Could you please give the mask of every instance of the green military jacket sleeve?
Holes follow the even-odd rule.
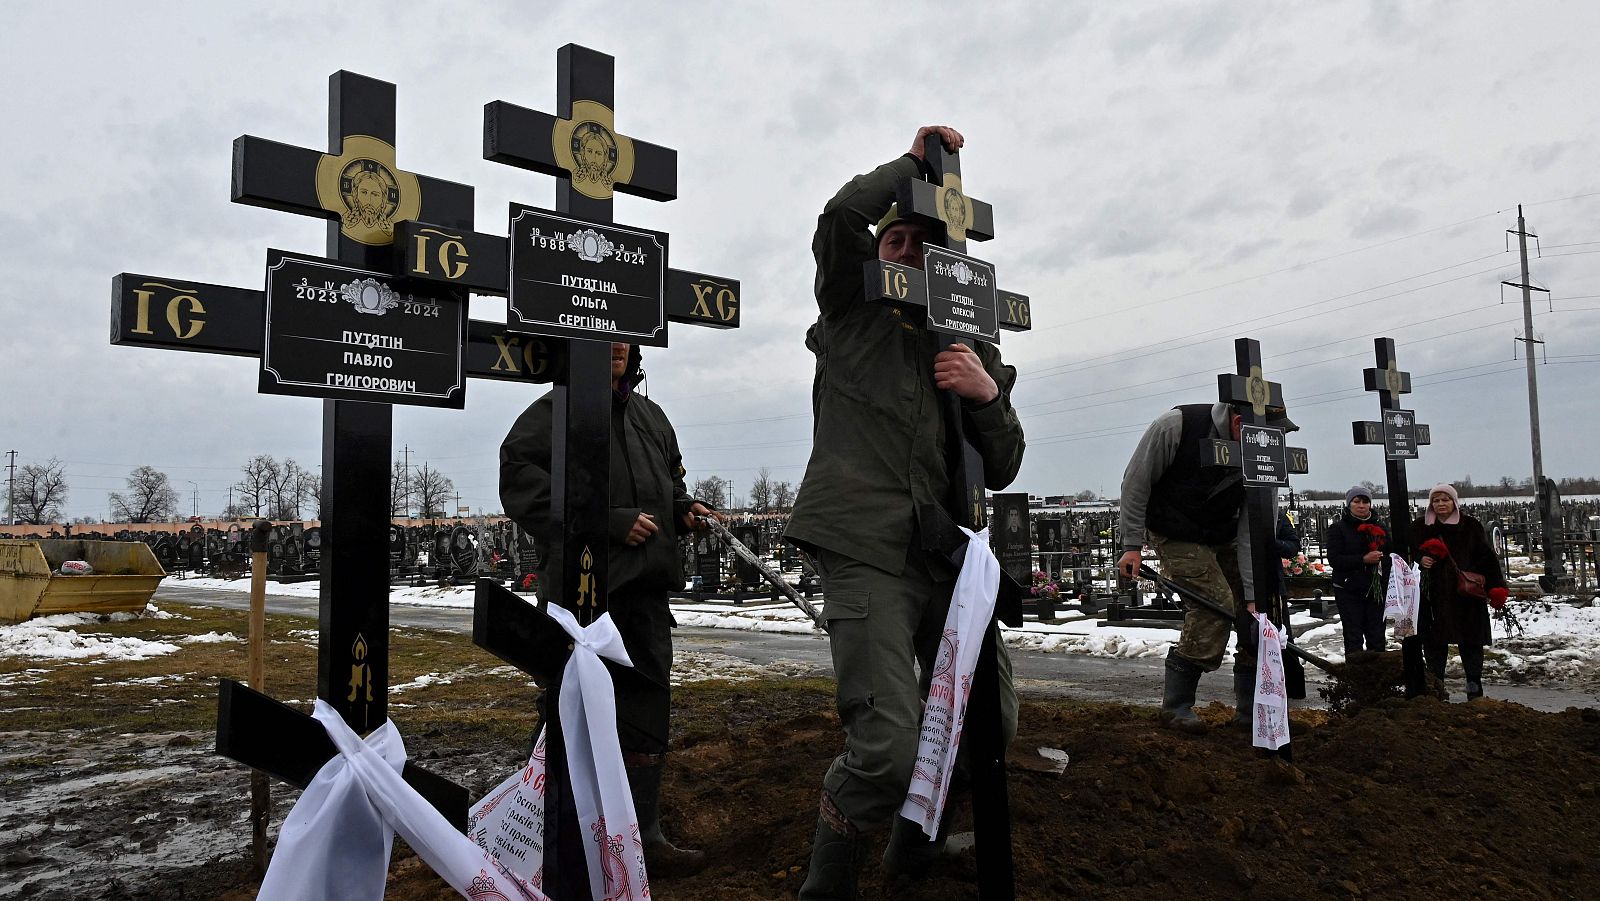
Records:
[[[813,448],[785,537],[802,546],[828,549],[897,575],[902,569],[915,534],[915,511],[918,504],[944,504],[949,483],[939,393],[933,382],[933,357],[951,342],[908,321],[898,309],[865,301],[863,265],[877,256],[872,227],[887,212],[899,180],[919,174],[916,160],[905,156],[851,179],[828,203],[819,217],[812,248],[817,265],[815,293],[819,314],[806,339],[817,360],[813,390]],[[1025,444],[1022,429],[1010,399],[1017,371],[1004,363],[996,346],[978,343],[979,356],[1001,392],[991,403],[975,408],[964,405],[964,431],[983,457],[986,488],[999,491],[1011,483],[1020,467]]]

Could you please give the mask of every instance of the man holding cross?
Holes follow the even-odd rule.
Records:
[[[804,901],[855,897],[862,830],[893,825],[883,864],[887,874],[924,872],[939,847],[896,812],[906,798],[914,768],[923,708],[957,573],[949,561],[924,550],[926,538],[915,514],[919,506],[944,504],[950,483],[940,389],[958,395],[965,434],[982,457],[986,487],[1001,490],[1017,476],[1024,448],[1021,424],[1009,400],[1016,373],[990,344],[954,345],[899,308],[866,302],[862,267],[874,258],[921,269],[924,243],[933,237],[927,224],[898,216],[893,202],[899,181],[929,176],[923,139],[935,134],[950,153],[962,147],[963,136],[945,125],[920,128],[909,153],[849,181],[823,209],[813,241],[819,318],[807,333],[807,347],[815,354],[813,450],[785,537],[818,557],[846,748],[825,775],[810,869],[798,896]],[[1002,725],[1008,742],[1016,729],[1016,701],[1003,644],[998,649]]]
[[[706,528],[698,518],[713,515],[711,509],[688,496],[683,479],[685,472],[674,431],[661,407],[634,389],[643,378],[639,347],[615,342],[612,347],[611,449],[607,607],[634,665],[631,670],[608,663],[616,693],[619,738],[650,872],[662,876],[690,875],[706,866],[704,851],[679,849],[664,836],[660,823],[659,794],[667,740],[665,728],[670,712],[671,617],[667,591],[681,589],[684,581],[677,539],[678,532]],[[531,404],[513,425],[500,450],[500,493],[507,514],[534,538],[540,561],[540,595],[554,603],[561,595],[558,572],[550,565],[549,543],[562,540],[551,519],[551,466],[553,392]]]
[[[1122,577],[1136,578],[1144,545],[1152,546],[1160,558],[1164,574],[1194,586],[1217,603],[1236,612],[1233,625],[1194,604],[1188,604],[1180,637],[1166,658],[1165,684],[1159,720],[1163,726],[1197,735],[1206,729],[1192,709],[1200,676],[1220,667],[1231,627],[1240,635],[1235,661],[1236,723],[1249,724],[1255,691],[1255,659],[1246,635],[1254,635],[1255,603],[1240,611],[1244,594],[1237,553],[1238,542],[1250,540],[1243,530],[1241,512],[1246,498],[1243,473],[1239,466],[1203,466],[1209,442],[1215,439],[1240,440],[1242,416],[1228,403],[1180,405],[1162,414],[1148,427],[1125,471],[1121,489],[1120,532],[1125,550],[1117,565]],[[1287,432],[1298,429],[1281,406],[1267,408],[1267,425]]]

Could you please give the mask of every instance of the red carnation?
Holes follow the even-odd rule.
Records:
[[[1509,596],[1508,590],[1503,587],[1495,587],[1488,590],[1488,599],[1490,606],[1497,610],[1503,609]]]
[[[1357,526],[1357,532],[1368,536],[1368,551],[1380,551],[1387,536],[1385,530],[1380,526],[1374,523],[1365,523]]]
[[[1428,556],[1437,559],[1446,559],[1450,556],[1448,548],[1442,540],[1438,538],[1431,538],[1420,544],[1420,550],[1424,556]]]

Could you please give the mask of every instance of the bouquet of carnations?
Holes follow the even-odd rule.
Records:
[[[1377,551],[1381,552],[1387,539],[1387,533],[1383,528],[1375,523],[1364,523],[1357,526],[1357,531],[1366,538],[1369,552]],[[1385,597],[1386,589],[1382,575],[1382,567],[1381,563],[1369,565],[1372,573],[1369,589],[1369,597],[1381,600]]]
[[[1291,558],[1283,558],[1282,565],[1287,575],[1298,576],[1313,574],[1320,571],[1311,562],[1305,554],[1301,553]]]
[[[1037,598],[1043,598],[1053,600],[1058,599],[1060,595],[1060,589],[1059,584],[1051,580],[1047,573],[1035,569],[1032,574],[1032,583],[1030,591],[1030,595]]]

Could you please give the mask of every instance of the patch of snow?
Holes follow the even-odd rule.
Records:
[[[94,657],[123,660],[140,660],[173,653],[179,650],[179,645],[168,642],[80,633],[72,627],[98,623],[98,617],[91,614],[60,614],[0,627],[0,655],[37,659],[79,660]]]
[[[241,640],[230,632],[220,634],[214,631],[199,635],[193,635],[177,639],[182,643],[216,643],[237,642]]]

